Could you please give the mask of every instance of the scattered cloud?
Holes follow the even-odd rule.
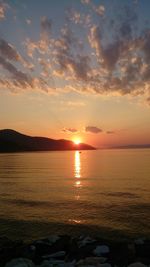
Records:
[[[2,1],[1,3],[0,1],[0,20],[6,19],[5,18],[5,13],[6,11],[9,7],[10,6],[6,3]]]
[[[48,17],[43,16],[41,19],[41,27],[43,32],[45,33],[49,33],[50,35],[51,31],[52,23],[51,19],[46,18]]]
[[[67,15],[67,16],[71,22],[72,21],[75,24],[79,24],[85,28],[90,26],[91,24],[91,15],[89,14],[82,13],[74,9],[69,9]]]
[[[97,6],[99,7],[93,6],[93,8],[98,15],[103,16],[105,11],[105,7],[102,5]]]
[[[24,41],[24,49],[18,50],[3,38],[0,39],[0,64],[2,69],[0,79],[0,87],[9,89],[20,90],[30,89],[48,92],[52,91],[52,87],[59,88],[62,83],[61,92],[71,91],[87,94],[129,96],[133,97],[137,96],[142,99],[147,99],[148,104],[150,97],[150,51],[149,47],[150,41],[150,30],[149,26],[138,27],[139,20],[134,10],[132,5],[121,7],[119,16],[115,15],[113,18],[107,17],[107,13],[105,13],[105,6],[101,5],[94,5],[92,1],[88,0],[81,0],[82,4],[86,5],[85,10],[72,10],[67,19],[69,20],[56,31],[52,29],[56,24],[50,19],[45,16],[41,17],[38,39],[27,38]],[[4,2],[0,2],[0,19],[5,18],[5,12],[8,7]],[[32,20],[26,18],[26,23],[30,25]],[[111,30],[108,37],[108,33],[111,24]],[[77,27],[77,32],[73,29]],[[55,86],[52,86],[54,80]]]
[[[75,128],[63,128],[62,131],[66,133],[77,133],[79,131]]]
[[[32,79],[26,74],[17,69],[15,66],[8,61],[2,57],[0,55],[0,65],[9,73],[12,78],[14,83],[18,84],[18,85],[26,87],[26,85],[28,85],[32,86]]]
[[[105,11],[105,6],[103,5],[96,6],[91,0],[81,0],[81,3],[85,5],[87,5],[98,15],[103,16]]]
[[[116,132],[112,131],[106,131],[107,134],[114,134]]]
[[[20,55],[12,45],[8,43],[3,39],[0,39],[0,53],[4,58],[5,56],[5,59],[16,61],[20,61],[21,60],[21,56]]]
[[[29,26],[31,23],[31,19],[26,19],[26,22]]]
[[[87,5],[91,3],[91,0],[81,0],[82,5],[83,4],[87,4]]]
[[[103,130],[95,126],[86,126],[85,128],[85,132],[87,132],[97,134],[103,132]]]

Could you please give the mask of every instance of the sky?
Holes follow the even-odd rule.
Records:
[[[74,140],[78,138],[83,142],[99,147],[107,147],[119,145],[150,143],[150,14],[150,0],[45,0],[9,0],[0,2],[0,129],[12,129],[33,136],[44,136],[56,139],[65,139]]]

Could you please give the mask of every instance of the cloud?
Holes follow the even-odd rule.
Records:
[[[95,126],[86,126],[85,128],[85,132],[87,132],[97,134],[103,132],[103,130]]]
[[[14,61],[15,63],[15,61],[20,63],[25,67],[30,69],[30,71],[33,67],[33,64],[30,62],[24,59],[19,53],[13,45],[9,43],[5,40],[4,39],[0,39],[0,55],[4,58],[10,61]]]
[[[112,131],[106,131],[107,134],[114,134],[116,132]]]
[[[24,41],[24,47],[18,50],[11,44],[2,38],[0,40],[0,62],[2,69],[0,76],[1,88],[7,88],[9,91],[9,86],[22,90],[29,89],[40,90],[46,92],[51,92],[55,87],[57,92],[75,91],[79,93],[100,95],[131,96],[133,97],[138,96],[142,101],[144,97],[149,103],[150,93],[150,51],[149,47],[150,41],[150,30],[149,26],[139,26],[139,21],[132,5],[123,7],[119,9],[119,16],[115,15],[110,18],[105,11],[105,7],[101,5],[97,6],[88,0],[81,0],[82,4],[86,5],[83,10],[77,10],[71,9],[70,15],[65,22],[59,29],[57,24],[57,31],[54,31],[55,23],[48,18],[44,16],[40,19],[39,38],[36,39],[28,38]],[[7,8],[3,2],[0,3],[0,17],[3,18],[3,12]],[[100,15],[97,19],[96,13]],[[51,86],[54,82],[55,86]],[[61,91],[60,84],[62,85]]]
[[[78,41],[74,36],[72,31],[68,28],[70,27],[65,26],[61,31],[62,34],[60,38],[56,40],[54,50],[55,48],[56,63],[57,71],[62,74],[60,75],[66,76],[66,72],[71,78],[71,79],[75,80],[79,79],[80,80],[87,80],[87,75],[90,68],[89,65],[89,58],[88,56],[83,54],[79,54],[75,56],[72,52],[72,47],[76,47],[79,46]]]
[[[5,13],[7,9],[8,7],[9,9],[9,5],[7,3],[1,2],[0,3],[0,20],[4,19],[5,17]]]
[[[42,70],[41,75],[45,77],[49,77],[50,75],[51,65],[49,59],[46,59],[38,58],[39,63],[41,66]]]
[[[41,19],[41,25],[42,33],[43,35],[47,35],[51,34],[52,24],[52,23],[51,19],[46,18],[48,17],[43,16]]]
[[[101,16],[103,16],[104,15],[105,9],[104,5],[100,5],[98,6],[94,5],[92,1],[90,0],[81,0],[81,3],[85,5],[87,5],[96,13]]]
[[[93,6],[94,11],[98,14],[98,15],[103,16],[105,11],[105,7],[102,5],[97,6],[99,7]]]
[[[0,51],[1,55],[4,55],[2,56],[9,60],[19,61],[21,60],[21,56],[20,55],[12,45],[8,43],[3,39],[0,39]]]
[[[31,87],[32,87],[32,80],[30,76],[25,73],[24,73],[19,70],[11,63],[2,57],[0,55],[0,65],[9,73],[13,80],[12,80],[15,85],[16,83],[16,86],[21,86],[26,87],[27,85]]]
[[[91,3],[91,0],[81,0],[82,5],[83,4],[87,4],[87,5]]]
[[[63,128],[62,131],[68,133],[77,133],[79,131],[75,128]]]
[[[69,21],[73,22],[75,24],[79,24],[83,27],[85,27],[85,28],[90,26],[91,24],[91,15],[89,14],[81,13],[81,12],[76,10],[72,8],[73,9],[69,9],[67,13],[67,18],[68,16]]]
[[[51,32],[52,28],[52,21],[46,17],[44,15],[41,19],[40,24],[41,28],[40,35],[40,39],[36,41],[30,40],[32,39],[26,38],[26,40],[24,42],[25,47],[27,51],[27,55],[32,58],[34,57],[35,52],[37,52],[42,55],[47,54],[49,53],[49,49],[51,44],[50,41]],[[29,21],[31,20],[28,20],[28,24],[30,24]],[[49,56],[48,54],[47,56]],[[27,23],[27,20],[26,21]]]
[[[26,22],[29,26],[31,23],[31,19],[26,19]]]

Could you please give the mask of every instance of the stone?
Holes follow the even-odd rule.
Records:
[[[99,267],[111,267],[111,264],[107,263],[102,263],[104,264],[100,264]]]
[[[104,245],[99,245],[101,246],[97,246],[93,251],[93,254],[97,256],[101,256],[102,254],[106,254],[110,252],[108,251],[110,251],[108,246]]]
[[[88,236],[83,238],[80,237],[80,241],[78,241],[78,246],[79,248],[91,243],[95,242],[95,239],[92,239],[92,238]]]
[[[60,239],[60,236],[56,235],[52,235],[48,237],[47,240],[52,244],[56,242],[56,241]]]
[[[137,257],[144,258],[149,258],[150,256],[150,241],[146,240],[145,240],[144,244],[135,244],[136,254]]]
[[[91,265],[95,264],[93,265],[97,264],[95,265],[99,264],[104,263],[107,259],[103,257],[87,257],[87,258],[79,260],[76,265],[78,266],[83,265],[90,265],[93,264]]]
[[[146,265],[140,262],[135,262],[129,265],[127,266],[130,267],[148,267]]]
[[[50,260],[46,260],[41,263],[40,267],[55,267],[53,266],[62,267],[73,267],[75,266],[75,262],[66,262],[62,260],[58,260],[52,259]]]
[[[143,245],[144,243],[145,238],[144,240],[144,238],[140,238],[138,239],[137,239],[133,242],[137,245]]]
[[[58,252],[51,254],[42,256],[42,258],[59,258],[65,256],[66,252],[64,251],[58,251]]]
[[[25,258],[18,258],[14,259],[10,261],[7,263],[6,263],[5,267],[35,267],[34,263],[30,260]]]

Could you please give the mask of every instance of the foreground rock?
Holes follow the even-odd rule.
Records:
[[[81,236],[78,238],[73,238],[67,235],[59,236],[53,235],[43,239],[37,240],[28,244],[23,243],[22,241],[12,241],[4,237],[0,239],[0,267],[52,267],[56,266],[63,267],[72,267],[76,266],[78,267],[85,266],[110,267],[127,267],[146,267],[150,266],[150,240],[138,239],[133,242],[114,242],[106,240],[94,239],[88,236]]]

